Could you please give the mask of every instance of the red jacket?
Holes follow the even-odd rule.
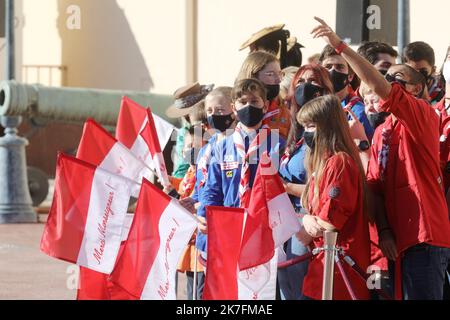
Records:
[[[368,270],[370,255],[368,221],[363,212],[363,192],[362,181],[358,167],[354,160],[348,154],[342,153],[328,159],[319,183],[319,193],[317,203],[309,208],[310,213],[331,224],[338,230],[337,246],[342,248],[363,270]],[[322,292],[324,261],[323,251],[311,261],[304,280],[303,289],[304,295],[316,300],[321,300]],[[343,262],[344,268],[355,292],[356,298],[364,300],[369,299],[369,294],[367,286],[347,264]],[[338,268],[335,267],[333,300],[352,300],[350,296]],[[311,178],[309,197],[311,204],[314,192],[314,177]],[[323,237],[314,240],[315,247],[324,247]]]
[[[385,123],[379,126],[376,131],[373,140],[372,153],[367,174],[368,184],[372,191],[384,195],[387,218],[396,238],[397,248],[399,253],[414,245],[421,243],[427,243],[437,246],[450,247],[450,226],[448,212],[443,190],[443,184],[439,158],[439,117],[431,106],[426,101],[416,98],[409,94],[398,84],[393,84],[389,98],[380,104],[383,111],[391,112],[398,120],[391,116],[387,118]]]
[[[445,98],[438,102],[434,107],[440,116],[440,163],[444,179],[444,185],[446,191],[450,186],[450,166],[446,165],[450,163],[450,141],[449,137],[450,133],[450,116],[445,109]]]

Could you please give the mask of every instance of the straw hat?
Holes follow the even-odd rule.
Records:
[[[263,37],[268,35],[273,32],[278,31],[284,28],[285,24],[280,24],[276,25],[264,28],[261,30],[255,33],[246,41],[242,44],[239,50],[242,50],[250,46]]]
[[[174,94],[175,103],[166,110],[166,115],[170,118],[179,118],[188,115],[206,96],[214,88],[214,84],[208,85],[201,85],[197,82],[177,89]]]
[[[287,51],[289,51],[294,47],[297,42],[297,38],[293,36],[293,37],[288,38],[287,41]],[[304,48],[304,46],[299,43],[300,48]]]

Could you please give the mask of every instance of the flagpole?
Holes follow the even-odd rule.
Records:
[[[197,260],[198,250],[196,246],[195,247],[194,270],[193,287],[193,300],[197,300]]]

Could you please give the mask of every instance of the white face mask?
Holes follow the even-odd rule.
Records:
[[[449,84],[450,82],[450,61],[446,61],[444,64],[443,73],[443,75],[447,84]]]

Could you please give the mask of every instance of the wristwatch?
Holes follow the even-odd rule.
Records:
[[[358,147],[360,151],[365,151],[369,149],[370,148],[370,144],[367,140],[363,140],[359,142]]]

